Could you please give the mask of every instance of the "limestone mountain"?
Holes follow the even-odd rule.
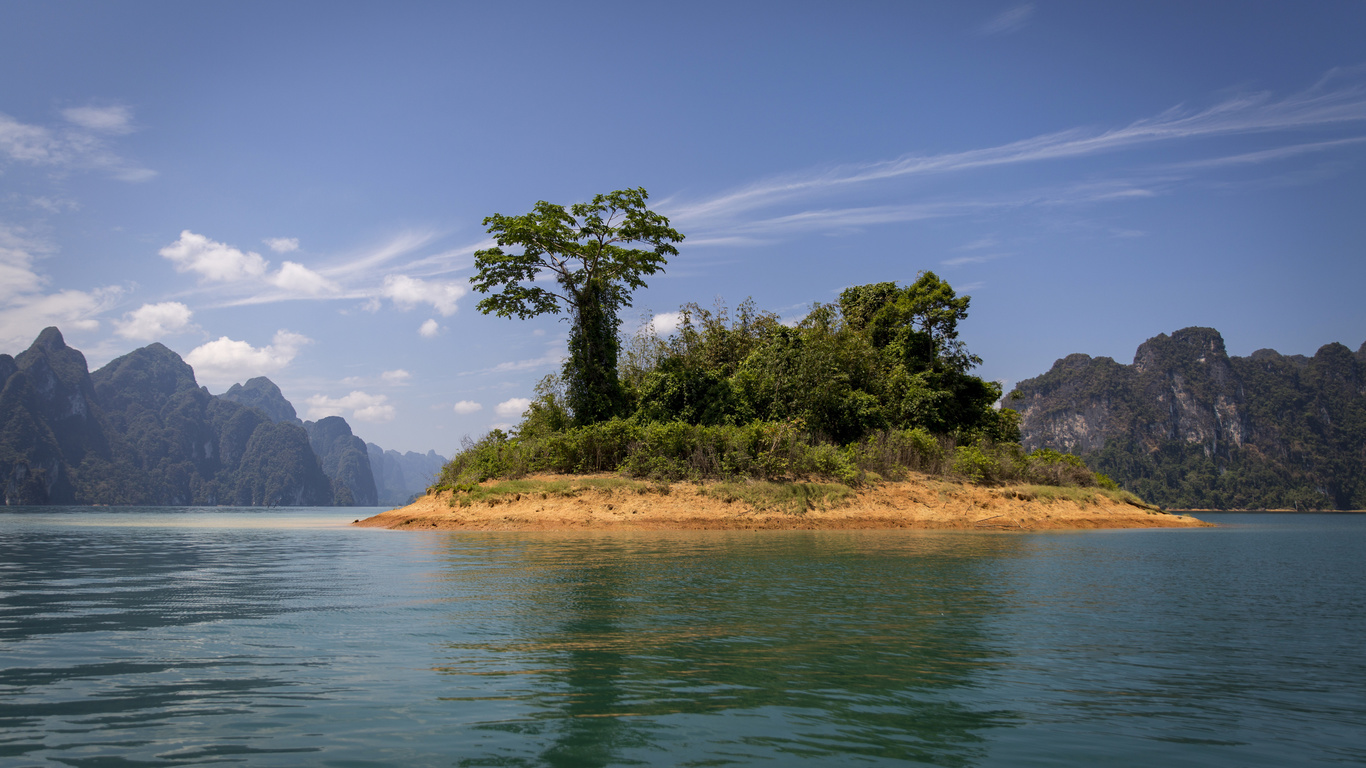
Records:
[[[5,504],[149,504],[321,505],[333,503],[333,489],[301,426],[274,422],[258,409],[215,397],[196,383],[191,367],[164,345],[153,344],[123,356],[91,374],[82,353],[67,346],[57,328],[49,328],[20,356],[0,355],[0,474]]]
[[[367,443],[370,462],[374,475],[379,503],[398,505],[406,503],[415,496],[425,493],[427,487],[433,483],[448,459],[432,451],[422,454],[411,451],[402,454],[394,450],[386,450],[373,443]]]
[[[1176,508],[1366,508],[1366,343],[1355,353],[1338,342],[1324,346],[1313,357],[1287,356],[1265,348],[1245,357],[1228,356],[1219,331],[1208,328],[1188,328],[1154,337],[1140,346],[1131,365],[1076,353],[1056,362],[1046,374],[1019,383],[1006,403],[1020,411],[1022,439],[1027,448],[1047,447],[1081,454],[1093,469],[1103,472],[1150,501]]]
[[[283,395],[278,386],[266,376],[251,378],[245,384],[236,383],[225,393],[218,395],[219,398],[260,409],[275,423],[289,423],[302,426],[303,422],[298,417],[294,407]]]
[[[314,422],[305,422],[304,427],[307,431],[309,442],[321,461],[323,471],[332,479],[334,500],[337,505],[353,505],[372,506],[378,504],[376,486],[366,445],[362,439],[353,435],[350,427],[342,417],[330,416]]]

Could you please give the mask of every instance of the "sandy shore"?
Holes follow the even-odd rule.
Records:
[[[705,485],[674,482],[665,493],[643,488],[581,488],[570,495],[530,492],[462,504],[448,492],[422,497],[413,504],[355,522],[356,526],[411,530],[497,530],[510,531],[589,530],[894,529],[898,528],[1003,531],[1114,528],[1198,527],[1210,524],[1186,515],[1170,514],[1084,493],[1082,500],[1046,497],[1027,487],[983,488],[923,478],[899,482],[886,482],[862,488],[843,502],[798,512],[790,508],[759,509],[741,500],[720,498]],[[575,478],[545,477],[549,481]]]

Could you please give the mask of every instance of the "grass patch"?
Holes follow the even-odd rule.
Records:
[[[740,502],[758,511],[777,510],[791,514],[799,515],[814,509],[827,510],[849,502],[856,496],[856,492],[844,484],[822,483],[781,483],[766,481],[722,482],[705,487],[700,491],[704,495],[728,503]]]
[[[524,495],[542,499],[559,498],[573,498],[585,492],[593,491],[610,493],[617,490],[624,490],[642,495],[652,493],[666,495],[670,492],[667,484],[614,477],[572,477],[563,479],[518,479],[498,481],[486,485],[470,483],[453,486],[449,505],[465,507],[475,503],[486,503],[491,505],[520,500]]]
[[[1002,490],[1001,495],[1008,500],[1012,498],[1026,501],[1039,500],[1050,502],[1059,500],[1070,501],[1084,505],[1097,503],[1103,497],[1119,503],[1123,503],[1151,511],[1161,511],[1160,509],[1144,502],[1137,496],[1127,491],[1100,487],[1087,487],[1044,485],[1031,485],[1014,486]]]

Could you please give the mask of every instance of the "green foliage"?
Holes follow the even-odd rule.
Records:
[[[692,302],[680,308],[677,330],[662,339],[649,327],[630,340],[618,362],[624,415],[587,422],[572,418],[574,384],[568,376],[544,378],[519,430],[509,435],[496,431],[469,445],[444,469],[436,487],[449,488],[536,472],[567,473],[615,472],[664,482],[707,479],[776,481],[831,480],[849,487],[872,478],[901,478],[914,471],[984,483],[1015,481],[1096,484],[1079,459],[1050,452],[1027,458],[1017,442],[1019,417],[1013,410],[993,408],[1001,389],[967,372],[980,361],[957,340],[957,322],[966,317],[969,302],[932,273],[923,273],[911,287],[882,283],[845,290],[838,305],[817,305],[795,326],[784,325],[776,314],[758,311],[748,299],[732,312],[721,303],[709,311]]]
[[[617,472],[628,477],[658,481],[743,480],[783,481],[829,480],[851,487],[875,478],[900,479],[913,472],[957,478],[980,484],[1019,482],[1093,486],[1099,483],[1075,456],[1046,452],[1037,457],[1025,455],[1018,444],[985,441],[957,446],[951,437],[935,437],[923,429],[883,431],[869,435],[863,441],[841,446],[817,438],[800,422],[752,422],[742,425],[692,425],[681,422],[643,422],[618,418],[551,433],[505,433],[496,429],[477,442],[470,441],[446,466],[433,487],[438,490],[470,488],[491,479],[523,477],[535,473],[576,474]]]
[[[496,503],[519,500],[524,496],[544,498],[574,498],[590,492],[610,492],[623,490],[641,495],[653,494],[668,495],[668,485],[618,478],[579,477],[566,479],[546,480],[515,479],[483,485],[473,483],[463,483],[452,487],[453,494],[449,501],[451,506],[468,506],[474,503]]]
[[[631,291],[646,286],[643,278],[661,270],[684,236],[670,227],[667,218],[646,208],[647,192],[639,187],[597,195],[588,203],[575,204],[568,209],[540,200],[530,213],[519,216],[491,215],[483,221],[498,246],[475,252],[476,275],[470,279],[476,292],[491,294],[477,304],[481,313],[523,318],[569,310],[571,325],[568,359],[565,364],[566,400],[575,424],[592,424],[621,412],[625,396],[618,381],[616,332],[619,309],[630,306]],[[537,284],[537,277],[551,277],[557,287],[553,290]],[[502,250],[507,247],[521,248],[520,254]],[[642,244],[648,248],[630,248],[629,244]]]

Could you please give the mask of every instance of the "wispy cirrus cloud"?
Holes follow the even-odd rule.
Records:
[[[0,222],[0,350],[18,351],[28,345],[44,327],[56,325],[66,330],[93,331],[100,327],[99,316],[114,308],[124,295],[124,289],[118,286],[107,286],[86,290],[69,289],[48,293],[50,280],[36,269],[36,262],[41,258],[55,254],[55,246],[25,229]]]
[[[1017,32],[1024,28],[1035,12],[1035,6],[1032,2],[1018,5],[1001,12],[994,16],[978,28],[978,34],[985,36],[991,36],[1009,34]]]
[[[121,105],[91,106],[63,109],[63,122],[47,125],[26,123],[0,112],[0,162],[6,161],[64,172],[90,170],[103,172],[121,180],[133,182],[147,181],[157,176],[156,172],[122,156],[112,148],[109,138],[134,132],[135,128],[131,108]]]
[[[1314,153],[1329,151],[1355,145],[1366,143],[1366,135],[1343,139],[1304,143],[1264,150],[1170,164],[1165,167],[1175,170],[1190,170],[1232,166],[1247,166],[1279,161]]]
[[[1180,168],[1188,172],[1221,164],[1265,162],[1299,153],[1341,150],[1366,140],[1361,136],[1306,143],[1295,134],[1308,130],[1350,129],[1366,122],[1366,68],[1333,70],[1310,88],[1280,98],[1268,92],[1235,94],[1204,108],[1181,106],[1112,129],[1077,127],[993,146],[936,154],[908,154],[894,159],[832,167],[772,177],[707,198],[694,200],[666,199],[658,205],[677,226],[698,235],[701,240],[723,241],[727,238],[762,239],[818,229],[874,225],[962,214],[977,200],[945,200],[857,206],[830,205],[830,199],[854,194],[865,195],[876,186],[880,198],[902,194],[886,185],[943,175],[1081,158],[1154,146],[1174,146],[1208,152],[1208,148],[1192,144],[1195,140],[1238,135],[1262,135],[1286,145],[1236,156],[1188,162]],[[1112,185],[1105,199],[1078,184],[1073,189],[1081,203],[1139,197],[1154,192],[1136,184],[1122,191],[1115,182],[1098,182]],[[985,208],[999,202],[987,200]]]

